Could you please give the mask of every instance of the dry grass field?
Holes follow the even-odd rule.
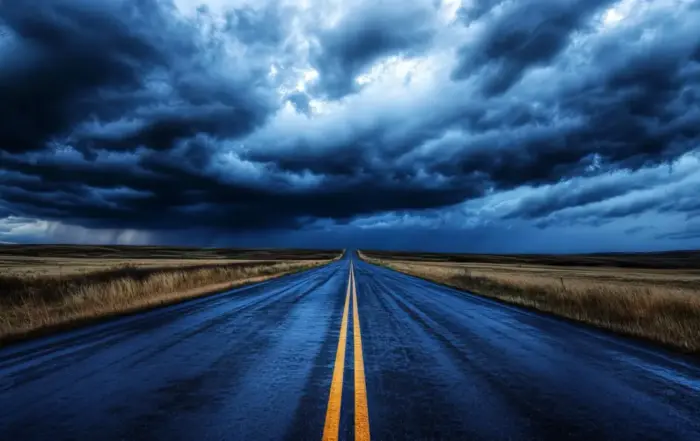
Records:
[[[396,255],[365,252],[363,256],[366,260],[417,276],[489,297],[551,313],[613,331],[654,341],[688,352],[700,352],[700,265],[696,266],[692,261],[700,263],[697,252],[690,260],[675,266],[655,256],[643,255],[635,262],[634,255],[625,255],[623,265],[604,265],[586,266],[586,256],[540,256],[541,260],[550,264],[538,263],[538,258],[533,255],[519,261],[515,255],[499,261],[495,255],[469,262],[451,257],[422,261],[416,257],[406,260],[406,254]],[[595,255],[595,262],[606,261],[619,264],[620,255]],[[650,263],[655,261],[659,264],[656,269]],[[558,258],[558,265],[550,263]],[[571,262],[570,267],[561,262]]]
[[[549,267],[570,267],[574,266],[620,268],[672,269],[700,270],[700,251],[681,251],[634,253],[604,253],[559,255],[551,254],[513,254],[509,255],[487,254],[458,254],[424,253],[386,251],[374,251],[366,250],[365,254],[377,258],[406,261],[428,262],[481,263],[517,265],[543,265]]]
[[[70,276],[108,271],[114,271],[126,268],[140,268],[144,269],[188,267],[197,266],[212,266],[237,263],[256,262],[252,260],[218,259],[184,259],[162,258],[141,258],[137,259],[121,258],[87,258],[51,257],[5,256],[0,253],[0,275],[5,276],[30,277],[39,277],[43,276],[54,277]]]
[[[306,269],[324,264],[340,255],[340,251],[279,250],[276,255],[274,250],[236,252],[240,250],[202,250],[144,247],[34,246],[0,246],[0,342],[5,342],[101,319],[107,317],[159,306]]]
[[[232,259],[237,260],[292,260],[332,258],[338,254],[339,250],[282,249],[253,249],[231,248],[206,248],[155,246],[96,245],[28,245],[0,244],[0,256],[4,257],[67,258],[118,259],[143,259],[210,260]]]

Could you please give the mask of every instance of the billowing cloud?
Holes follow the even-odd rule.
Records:
[[[177,17],[175,7],[166,1],[148,0],[140,2],[112,1],[99,4],[85,0],[63,0],[55,2],[42,2],[34,7],[14,2],[3,2],[0,8],[4,28],[3,61],[0,65],[0,88],[4,91],[0,106],[0,143],[2,149],[11,153],[45,149],[52,144],[67,144],[81,151],[135,149],[141,146],[157,150],[167,150],[177,141],[205,133],[226,137],[248,132],[262,122],[275,105],[271,98],[270,85],[261,81],[259,61],[250,61],[231,69],[244,56],[225,52],[214,36],[205,35],[195,22],[187,22]]]
[[[635,237],[653,248],[695,237],[692,228],[698,217],[700,114],[700,7],[690,0],[454,1],[270,1],[108,0],[54,0],[28,6],[20,2],[0,2],[0,215],[5,229],[0,240],[36,238],[88,240],[92,231],[102,241],[178,241],[184,230],[203,243],[219,243],[217,237],[289,244],[299,240],[324,243],[333,236],[340,246],[364,238],[363,246],[404,243],[402,237],[421,237],[432,247],[439,231],[459,232],[500,250],[496,238],[516,233],[578,236],[595,227],[612,237]],[[526,242],[512,250],[533,250]]]
[[[568,0],[553,2],[546,0],[526,0],[515,2],[496,2],[480,1],[469,7],[464,8],[462,16],[468,24],[479,28],[474,39],[460,48],[458,65],[453,73],[453,78],[462,79],[474,74],[479,74],[484,81],[484,90],[487,94],[502,93],[520,79],[529,67],[548,64],[571,43],[575,33],[589,24],[591,16],[605,6],[611,4],[614,0]],[[478,19],[484,21],[475,23]]]
[[[425,48],[436,31],[436,9],[433,2],[421,0],[409,2],[397,0],[387,0],[382,2],[364,1],[358,3],[348,2],[349,7],[341,13],[340,17],[328,25],[320,27],[313,32],[309,41],[311,46],[310,57],[311,64],[320,74],[318,82],[315,87],[321,94],[332,99],[340,98],[359,89],[359,85],[356,81],[357,76],[379,59],[393,54],[402,53],[413,54]]]

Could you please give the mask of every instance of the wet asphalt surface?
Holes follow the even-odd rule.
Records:
[[[77,330],[0,349],[0,440],[321,440],[347,285],[349,257],[321,268]],[[354,259],[364,358],[372,440],[700,440],[700,361],[655,347],[463,293]],[[353,354],[351,313],[346,360],[339,438],[353,440]]]

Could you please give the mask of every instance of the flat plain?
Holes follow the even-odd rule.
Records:
[[[28,441],[52,439],[103,440],[283,439],[288,440],[354,439],[397,440],[596,440],[700,440],[700,358],[499,301],[469,293],[360,260],[356,253],[348,252],[339,258],[314,268],[135,314],[0,347],[0,431],[2,438]],[[427,276],[488,270],[437,263],[408,262],[426,270]],[[188,284],[236,274],[187,272],[169,280]],[[173,286],[156,279],[151,286],[136,284],[138,297],[158,301],[149,290]],[[527,273],[554,279],[564,268],[527,268]],[[52,305],[61,308],[81,300],[75,294]],[[576,268],[576,277],[587,278],[587,269]],[[562,301],[577,298],[567,291]],[[106,290],[97,290],[95,298],[102,298]],[[129,292],[128,283],[115,293]],[[645,268],[641,278],[656,272]]]
[[[362,255],[370,262],[477,294],[551,313],[613,331],[654,341],[688,352],[700,352],[700,251],[682,251],[662,253],[622,253],[579,255],[490,255],[415,253],[364,251]]]
[[[0,245],[0,341],[20,339],[40,333],[75,326],[107,317],[142,310],[212,293],[321,265],[339,256],[341,251],[327,250],[296,250],[154,247],[55,245]]]

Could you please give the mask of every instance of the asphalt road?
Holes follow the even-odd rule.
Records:
[[[0,440],[312,440],[331,439],[414,440],[700,440],[700,361],[567,322],[462,293],[353,259],[353,277],[349,257],[318,269],[66,333],[0,349]]]

